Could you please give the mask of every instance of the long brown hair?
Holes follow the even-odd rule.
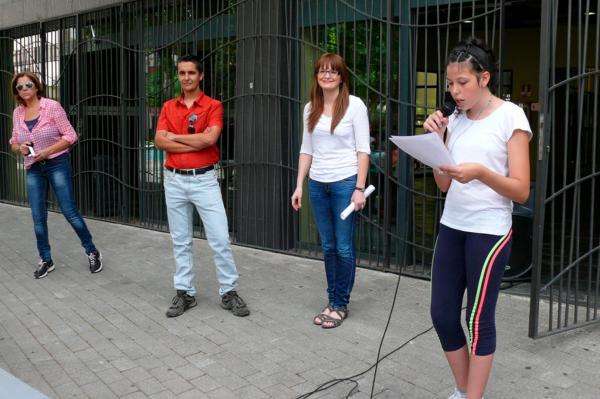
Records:
[[[17,103],[21,105],[25,105],[24,100],[20,96],[19,92],[16,87],[18,79],[25,77],[29,78],[36,88],[37,90],[37,95],[38,99],[44,96],[45,92],[44,87],[38,78],[34,73],[30,72],[19,72],[13,77],[11,85],[13,94],[15,99]]]
[[[324,100],[322,88],[318,85],[318,73],[321,68],[327,67],[338,72],[341,78],[341,82],[339,88],[339,93],[336,99],[334,106],[330,131],[332,135],[336,127],[340,122],[344,115],[349,105],[349,72],[346,64],[343,58],[337,54],[329,53],[324,53],[318,60],[315,65],[310,99],[311,103],[308,119],[308,131],[312,133],[323,112],[324,106]]]

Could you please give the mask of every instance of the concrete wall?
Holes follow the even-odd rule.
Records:
[[[30,23],[43,21],[88,10],[121,3],[121,0],[0,0],[0,29],[23,25]]]

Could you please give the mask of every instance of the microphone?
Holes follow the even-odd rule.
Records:
[[[450,99],[445,102],[442,105],[439,110],[441,111],[444,117],[447,117],[454,113],[456,108],[456,103],[451,99]]]
[[[444,117],[448,117],[454,113],[456,108],[456,104],[453,99],[449,96],[448,96],[447,100],[443,103],[439,109],[442,113]],[[423,133],[431,133],[433,132],[426,131]],[[445,133],[444,135],[444,143],[445,141]]]
[[[453,100],[451,96],[447,95],[446,101],[443,103],[439,110],[441,111],[444,117],[448,117],[454,113],[456,108],[456,104],[454,100]],[[446,142],[447,136],[447,128],[444,132],[442,140],[443,144],[447,143]],[[424,132],[427,133],[431,133],[429,132]]]

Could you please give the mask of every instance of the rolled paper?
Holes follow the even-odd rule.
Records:
[[[354,210],[354,204],[352,201],[344,210],[340,215],[340,219],[345,220]],[[375,191],[375,187],[373,185],[369,185],[365,190],[364,192],[365,198],[368,198],[370,194],[374,192]]]

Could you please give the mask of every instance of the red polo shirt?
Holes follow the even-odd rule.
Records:
[[[196,99],[189,109],[183,101],[183,92],[178,98],[170,100],[164,103],[159,118],[156,130],[165,130],[177,134],[187,135],[190,117],[195,114],[198,118],[194,123],[196,134],[202,132],[208,127],[216,126],[222,129],[223,125],[223,109],[220,101],[213,99],[201,92],[200,96]],[[194,152],[184,153],[175,153],[167,152],[167,156],[165,166],[178,169],[194,169],[212,165],[218,162],[220,158],[219,149],[215,144],[206,148]]]

